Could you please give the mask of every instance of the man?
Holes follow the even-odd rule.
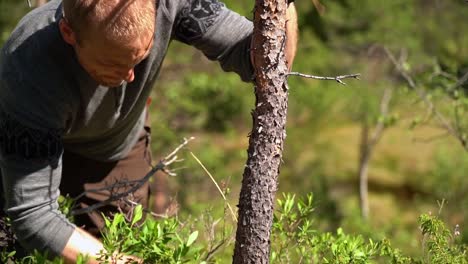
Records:
[[[2,180],[3,209],[11,219],[13,228],[22,246],[28,250],[37,249],[61,256],[72,264],[80,253],[96,258],[103,249],[101,242],[83,229],[72,224],[58,211],[57,199],[60,193],[76,196],[88,190],[78,203],[84,208],[109,197],[111,191],[89,192],[114,184],[118,181],[132,181],[143,177],[149,168],[149,128],[144,125],[147,118],[146,102],[160,70],[163,59],[172,40],[182,41],[199,49],[210,59],[218,61],[224,70],[237,72],[244,81],[251,81],[253,74],[250,53],[252,22],[227,9],[219,0],[161,0],[156,2],[144,0],[54,0],[27,14],[20,22],[2,49],[0,56],[0,172]],[[296,17],[292,3],[287,14],[290,18],[286,52],[290,66],[294,56],[296,37]],[[101,227],[99,213],[89,212],[87,219],[79,219],[79,223],[89,231]],[[148,197],[148,184],[133,193],[133,200],[146,205]]]

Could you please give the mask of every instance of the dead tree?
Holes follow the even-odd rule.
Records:
[[[285,129],[288,101],[288,88],[286,83],[288,72],[284,53],[287,4],[286,0],[281,1],[267,0],[256,0],[255,7],[253,42],[253,59],[255,71],[255,85],[256,105],[252,113],[253,127],[249,140],[248,157],[245,167],[239,201],[239,217],[237,229],[233,263],[269,263],[270,249],[270,235],[273,218],[274,200],[278,182],[279,167],[282,159],[283,142],[286,136]]]

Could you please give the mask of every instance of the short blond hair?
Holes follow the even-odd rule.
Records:
[[[115,41],[130,41],[144,33],[156,30],[155,29],[156,0],[63,0],[63,6],[64,16],[77,36],[79,40],[87,39],[93,31],[97,32],[107,39]]]

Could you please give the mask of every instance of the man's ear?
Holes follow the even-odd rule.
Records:
[[[70,26],[66,19],[62,18],[59,22],[59,28],[62,36],[65,41],[66,42],[71,45],[74,46],[77,44],[76,34],[75,33]]]

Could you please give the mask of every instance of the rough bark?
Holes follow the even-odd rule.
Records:
[[[239,201],[239,217],[236,236],[236,241],[233,259],[233,263],[269,263],[270,249],[270,235],[273,218],[274,200],[278,182],[279,167],[282,159],[283,143],[286,136],[285,129],[287,111],[288,93],[286,80],[287,68],[284,52],[287,1],[257,0],[255,6],[253,46],[255,74],[255,84],[256,105],[252,113],[253,127],[249,140],[248,157],[245,167]]]

